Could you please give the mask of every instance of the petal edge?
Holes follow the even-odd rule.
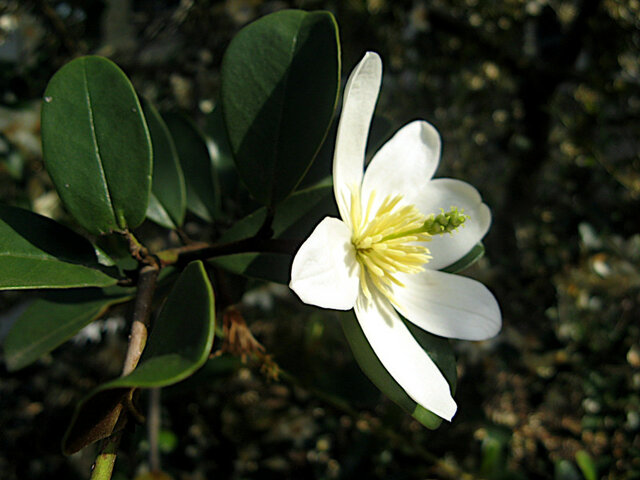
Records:
[[[342,310],[348,310],[353,308],[359,289],[359,265],[355,257],[355,252],[351,243],[351,232],[345,223],[338,219],[331,217],[325,217],[318,225],[297,252],[292,263],[290,287],[304,303],[321,307]]]
[[[348,221],[349,217],[351,188],[361,186],[363,176],[365,152],[370,126],[378,96],[382,79],[382,63],[378,54],[373,52],[367,52],[351,73],[344,90],[342,111],[339,121],[334,154],[333,167],[334,194],[343,220]]]
[[[399,275],[399,279],[405,287],[394,289],[394,295],[398,303],[397,309],[408,320],[422,329],[439,336],[467,340],[485,340],[494,336],[500,331],[502,320],[499,306],[494,296],[482,283],[470,278],[438,271],[426,270],[420,273]]]
[[[358,296],[355,306],[355,313],[366,338],[381,362],[391,375],[413,400],[442,418],[450,421],[458,408],[452,397],[449,384],[434,362],[420,346],[388,301],[375,293],[370,301],[362,295]]]

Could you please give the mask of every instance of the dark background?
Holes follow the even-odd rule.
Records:
[[[109,56],[129,75],[138,91],[165,109],[183,109],[200,123],[216,104],[221,57],[233,34],[247,22],[281,8],[328,9],[335,14],[341,32],[343,71],[345,76],[368,49],[381,53],[386,71],[377,111],[394,129],[417,117],[433,122],[443,137],[443,158],[437,175],[460,178],[476,186],[493,212],[493,225],[485,240],[487,255],[467,273],[488,285],[499,300],[505,319],[499,337],[483,343],[453,342],[458,359],[457,416],[436,431],[426,430],[377,393],[354,365],[336,320],[329,314],[298,304],[285,289],[257,285],[244,302],[245,315],[254,333],[277,362],[295,375],[271,382],[255,364],[212,363],[193,379],[163,392],[163,468],[176,479],[360,478],[401,479],[426,478],[589,478],[588,468],[576,461],[576,453],[584,451],[592,458],[599,479],[640,478],[640,241],[638,215],[640,187],[640,1],[579,0],[299,1],[0,1],[0,202],[27,206],[58,219],[65,216],[42,166],[39,144],[39,102],[50,75],[75,56],[91,53]],[[59,442],[76,400],[101,381],[117,375],[126,338],[122,310],[28,369],[10,374],[0,365],[0,479],[86,478],[95,452],[90,448],[69,459],[59,454]],[[143,427],[124,444],[115,478],[134,478],[147,462]],[[0,338],[29,295],[3,291],[0,296]]]

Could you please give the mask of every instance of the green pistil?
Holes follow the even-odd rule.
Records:
[[[470,218],[468,215],[463,214],[463,211],[459,211],[457,207],[451,207],[450,211],[446,212],[446,214],[442,208],[440,214],[436,215],[431,214],[424,223],[421,230],[432,236],[438,234],[451,233],[458,229],[466,220]]]
[[[402,231],[383,237],[380,241],[385,242],[391,240],[413,236],[419,236],[414,240],[424,241],[429,239],[427,236],[441,235],[445,233],[452,233],[460,227],[470,216],[463,214],[463,211],[459,211],[457,207],[451,207],[450,211],[445,213],[442,208],[440,214],[436,215],[432,214],[428,216],[421,227],[413,229]]]

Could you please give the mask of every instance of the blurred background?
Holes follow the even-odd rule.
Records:
[[[323,479],[346,478],[640,479],[640,141],[640,2],[636,0],[404,0],[285,1],[113,0],[0,0],[0,203],[25,206],[56,219],[65,215],[42,165],[39,131],[40,98],[52,73],[75,56],[92,53],[108,56],[120,65],[140,92],[165,110],[181,109],[203,126],[218,97],[221,58],[233,34],[253,19],[282,8],[327,9],[335,14],[341,32],[343,71],[346,75],[368,49],[380,52],[386,69],[377,112],[389,126],[383,137],[414,118],[424,118],[438,127],[443,139],[443,158],[436,176],[456,177],[476,186],[493,212],[493,225],[485,240],[486,256],[465,273],[486,283],[497,296],[505,319],[501,334],[490,342],[452,342],[458,359],[457,416],[434,432],[427,430],[378,393],[355,365],[333,314],[301,305],[284,287],[255,283],[241,301],[245,320],[268,354],[286,373],[274,381],[257,362],[211,361],[198,375],[163,392],[162,468],[175,479]],[[68,459],[59,453],[60,439],[76,402],[95,385],[118,374],[127,331],[126,309],[115,311],[36,364],[9,375],[0,358],[0,479],[87,478],[95,453],[91,447]],[[115,478],[134,478],[144,469],[148,447],[142,427],[123,446]],[[28,300],[29,294],[0,292],[0,340]]]

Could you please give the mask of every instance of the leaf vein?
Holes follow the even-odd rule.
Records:
[[[118,218],[113,204],[112,197],[104,168],[102,156],[97,138],[95,122],[93,112],[93,104],[87,76],[87,69],[86,62],[83,62],[83,79],[85,87],[85,96],[89,117],[89,122],[94,148],[98,161],[98,169],[105,191],[106,196],[113,216],[114,224],[118,227]]]

